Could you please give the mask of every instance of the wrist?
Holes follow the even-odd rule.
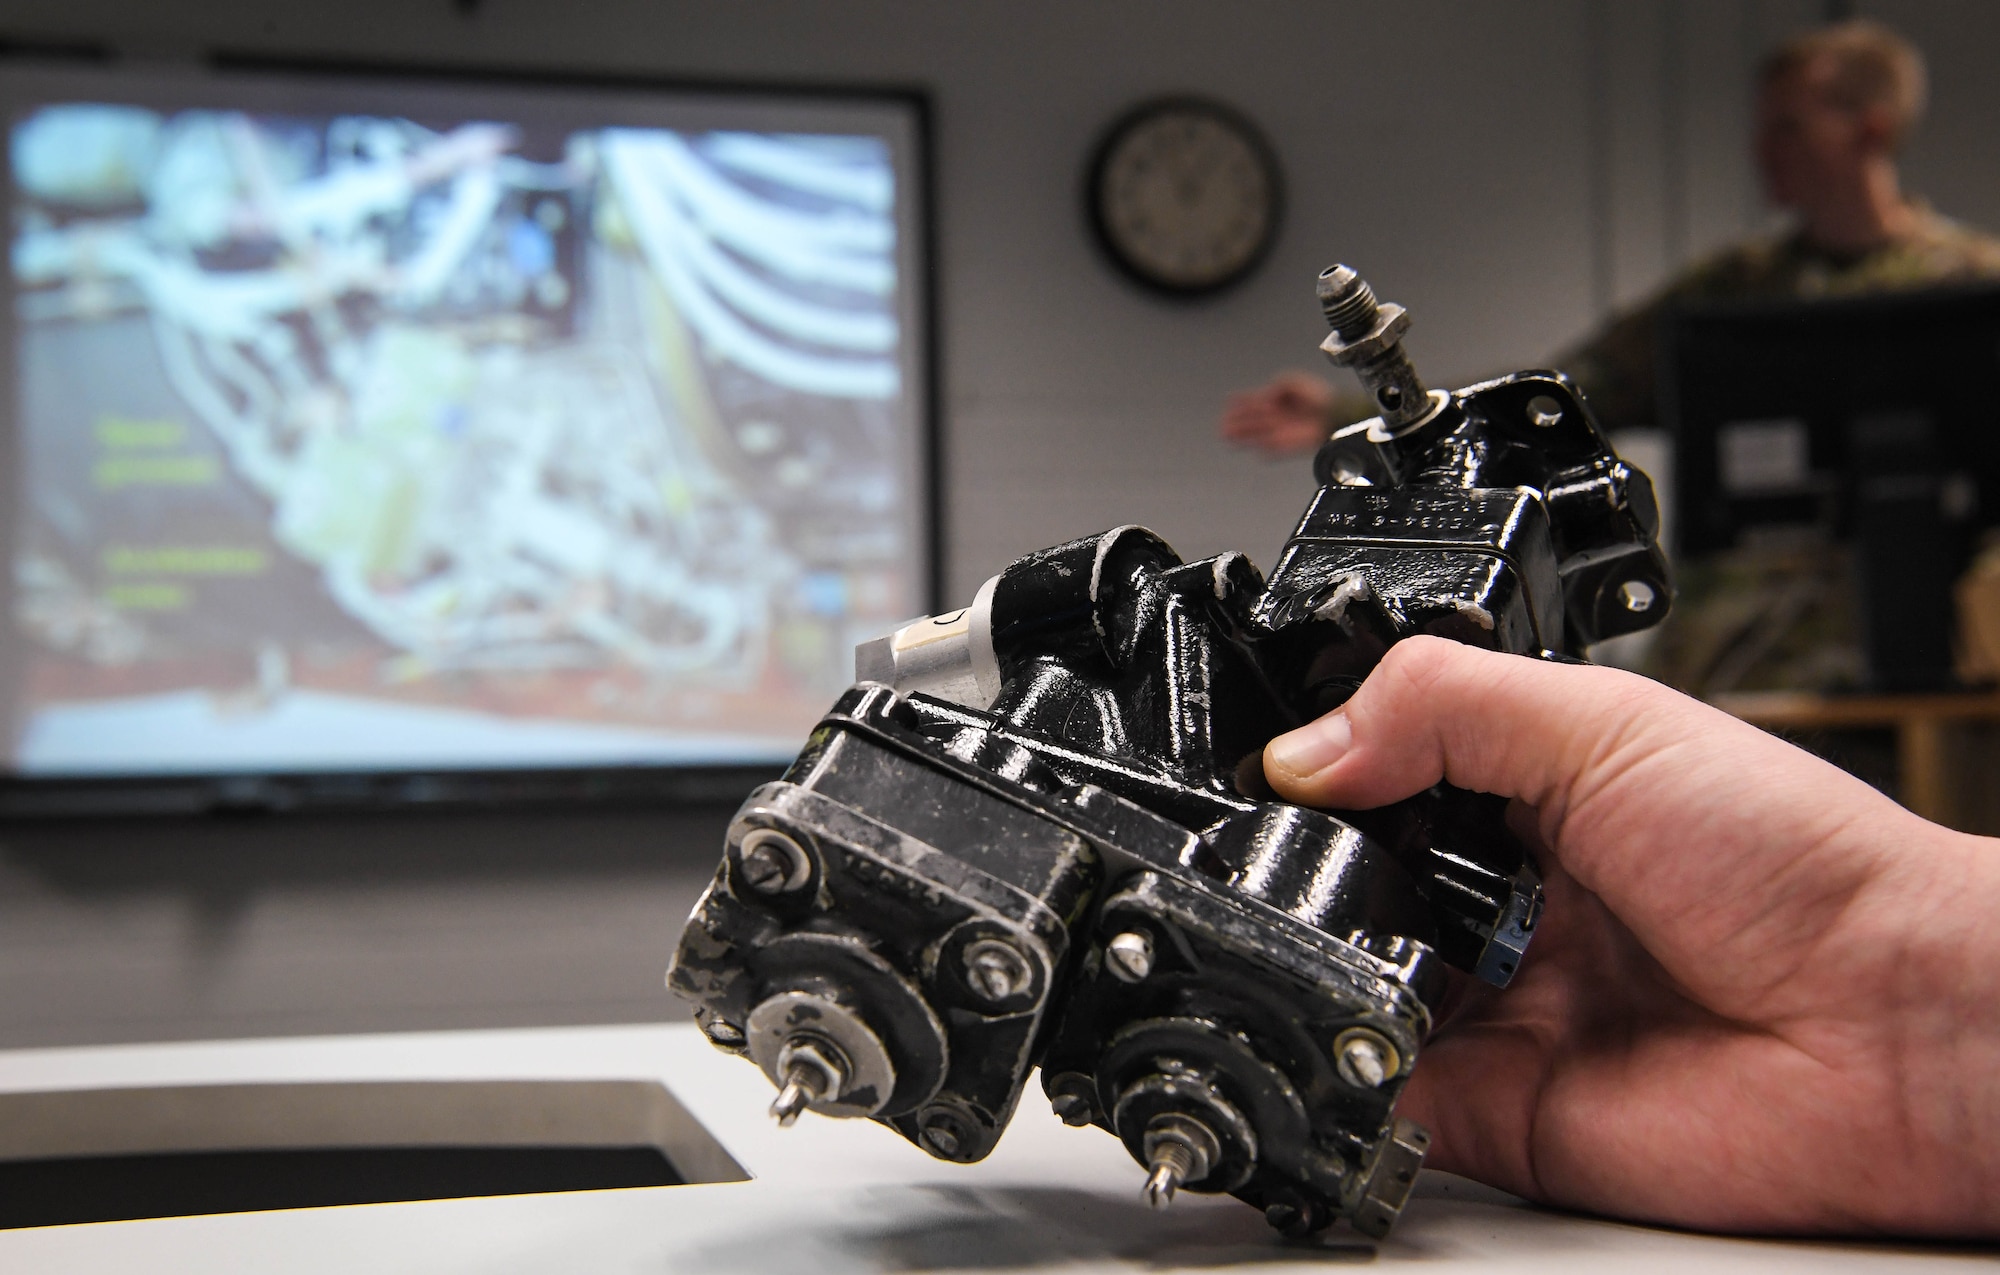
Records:
[[[1885,991],[1893,1011],[1885,1016],[1903,1109],[1885,1132],[1906,1138],[1909,1172],[1902,1182],[1898,1213],[1931,1234],[2000,1236],[2000,929],[1992,920],[2000,911],[2000,842],[1923,824],[1926,833],[1899,845],[1883,881],[1903,928],[1891,947],[1894,974]]]

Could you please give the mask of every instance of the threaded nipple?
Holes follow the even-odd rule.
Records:
[[[1378,315],[1378,303],[1371,287],[1352,269],[1344,265],[1333,265],[1319,275],[1317,293],[1327,324],[1345,340],[1352,340],[1366,334],[1373,329]]]

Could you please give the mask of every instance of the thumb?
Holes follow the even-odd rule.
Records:
[[[1699,943],[1771,938],[1760,915],[1824,921],[1873,864],[1846,829],[1871,825],[1883,833],[1867,845],[1913,836],[1925,825],[1861,782],[1756,728],[1638,675],[1605,667],[1565,664],[1487,651],[1429,636],[1396,643],[1345,706],[1269,743],[1264,754],[1267,777],[1279,794],[1302,805],[1363,810],[1407,797],[1443,780],[1462,788],[1520,800],[1533,808],[1541,841],[1584,887],[1597,895],[1659,955],[1694,955]],[[1813,907],[1796,897],[1801,879],[1813,882]]]
[[[1352,698],[1333,713],[1271,741],[1265,752],[1266,775],[1279,794],[1300,804],[1366,809],[1410,796],[1442,780],[1477,791],[1519,799],[1540,809],[1565,800],[1592,760],[1676,701],[1733,724],[1731,720],[1634,675],[1599,667],[1567,665],[1489,651],[1423,635],[1394,645]]]

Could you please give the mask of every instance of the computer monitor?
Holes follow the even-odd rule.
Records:
[[[2000,518],[2000,286],[1986,285],[1841,298],[1689,304],[1668,316],[1662,327],[1661,419],[1676,443],[1675,553],[1684,558],[1705,555],[1769,534],[1815,536],[1852,547],[1865,653],[1872,685],[1883,690],[1943,689],[1951,685],[1952,584],[1965,567],[1979,530]]]
[[[935,558],[923,103],[915,96],[240,68],[190,71],[7,64],[0,78],[9,281],[0,339],[5,607],[0,646],[0,810],[588,794],[729,792],[786,761],[850,675],[853,645],[933,607]]]

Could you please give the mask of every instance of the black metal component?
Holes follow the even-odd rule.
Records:
[[[1613,454],[1567,379],[1530,371],[1449,394],[1425,389],[1399,346],[1408,318],[1342,267],[1322,277],[1330,357],[1358,368],[1392,412],[1333,437],[1315,460],[1322,484],[1266,582],[1241,554],[1184,563],[1153,533],[1129,526],[1027,555],[987,584],[967,611],[919,622],[856,653],[867,678],[838,701],[782,781],[759,789],[738,814],[719,873],[689,923],[668,976],[719,1048],[750,1055],[782,1090],[775,1114],[869,1115],[943,1160],[974,1161],[990,1151],[1035,1067],[1060,1118],[1112,1131],[1148,1170],[1147,1197],[1163,1205],[1179,1190],[1233,1192],[1289,1234],[1344,1218],[1382,1235],[1402,1208],[1428,1138],[1393,1111],[1454,967],[1503,987],[1517,971],[1541,906],[1539,877],[1495,798],[1442,786],[1378,811],[1327,813],[1284,804],[1263,783],[1261,753],[1270,738],[1344,702],[1396,641],[1428,633],[1530,658],[1575,658],[1591,642],[1656,623],[1671,598],[1649,482]]]

